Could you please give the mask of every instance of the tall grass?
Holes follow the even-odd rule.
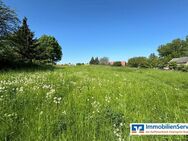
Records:
[[[20,70],[15,71],[1,72],[0,77],[0,140],[5,141],[27,141],[31,140],[38,141],[60,141],[124,141],[129,140],[133,141],[170,140],[168,141],[181,140],[187,140],[187,136],[142,136],[134,137],[129,135],[129,124],[137,122],[172,123],[178,122],[183,123],[188,122],[188,73],[154,70],[149,70],[109,67],[96,66],[80,66],[76,67],[57,68],[53,70],[28,71]]]

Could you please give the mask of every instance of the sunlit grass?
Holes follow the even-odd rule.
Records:
[[[45,141],[43,140],[88,141],[106,141],[141,140],[145,141],[156,140],[184,140],[188,139],[186,136],[153,136],[135,137],[129,136],[129,124],[137,122],[172,123],[184,123],[188,122],[188,73],[168,71],[136,69],[112,67],[96,66],[82,66],[78,67],[72,67],[58,68],[49,71],[45,70],[39,71],[17,71],[1,72],[0,77],[0,140],[11,140],[21,141],[34,140]]]

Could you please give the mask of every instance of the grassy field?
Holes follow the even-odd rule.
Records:
[[[165,141],[188,140],[188,136],[129,136],[129,124],[138,122],[171,123],[184,123],[188,122],[188,73],[168,71],[136,69],[112,67],[96,66],[81,66],[79,67],[71,67],[57,68],[53,70],[23,71],[16,71],[0,72],[0,140],[5,141],[130,141]]]

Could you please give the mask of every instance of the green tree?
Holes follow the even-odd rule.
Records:
[[[99,59],[101,60],[99,61],[101,65],[108,65],[109,63],[109,58],[107,57],[103,57]]]
[[[159,63],[159,59],[158,56],[157,56],[153,53],[151,54],[150,55],[148,59],[149,66],[152,68],[154,68],[158,67]]]
[[[13,32],[17,29],[19,21],[15,12],[15,11],[12,10],[7,6],[0,0],[0,68],[11,65],[15,61],[17,56],[14,51],[14,49],[11,44],[11,41],[7,38],[9,38],[9,34]]]
[[[24,18],[22,24],[23,25],[19,28],[17,32],[15,32],[11,38],[11,39],[13,42],[15,47],[15,51],[19,54],[20,58],[19,57],[20,61],[27,63],[32,63],[32,61],[36,58],[36,54],[35,50],[37,46],[37,41],[34,37],[34,33],[30,30],[28,25],[27,22],[27,18]]]
[[[188,48],[186,41],[178,39],[173,40],[171,43],[164,44],[166,45],[161,45],[158,49],[159,55],[161,58],[165,58],[168,62],[169,61],[173,58],[175,58],[182,57],[186,55],[186,51]]]
[[[128,65],[131,67],[139,67],[140,69],[140,67],[144,68],[148,68],[149,67],[148,60],[146,57],[135,57],[128,60]]]
[[[97,56],[94,61],[94,64],[98,65],[100,62],[99,63],[99,58]]]
[[[168,65],[168,60],[170,59],[163,58],[159,58],[158,63],[159,61],[158,68],[162,69]]]
[[[91,65],[95,64],[95,60],[94,57],[92,57],[89,63]]]
[[[8,39],[5,39],[1,41],[0,50],[0,68],[8,67],[11,66],[15,65],[16,61],[17,63],[17,59],[19,56],[20,55],[16,53],[14,48],[11,43]]]
[[[16,30],[18,26],[19,21],[16,14],[14,10],[12,10],[1,1],[3,0],[0,0],[0,37],[8,34],[9,33],[10,33]]]
[[[177,39],[176,39],[171,42],[164,45],[162,45],[158,48],[159,56],[160,56],[159,67],[161,68],[167,65],[168,65],[169,61],[174,58],[185,57],[183,56],[188,56],[188,35],[185,40]]]
[[[56,62],[61,60],[62,56],[62,52],[61,47],[58,42],[55,38],[56,37],[45,35],[44,35],[39,38],[38,43],[39,44],[37,48],[36,49],[37,58],[36,59],[40,61],[46,61],[50,63],[56,63]]]
[[[169,68],[175,70],[177,67],[177,63],[175,62],[170,62],[169,64]]]
[[[183,50],[185,56],[188,56],[188,36],[186,36],[186,40],[184,41]]]

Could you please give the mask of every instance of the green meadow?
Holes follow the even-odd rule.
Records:
[[[172,71],[167,71],[148,69],[137,69],[122,67],[98,66],[77,66],[75,67],[57,67],[51,70],[14,70],[0,72],[0,140],[3,141],[138,141],[173,141],[180,140],[184,141],[188,140],[188,136],[130,136],[130,123],[188,123],[188,73]]]

